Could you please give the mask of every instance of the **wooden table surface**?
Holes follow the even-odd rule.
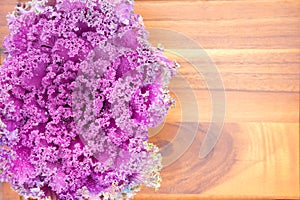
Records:
[[[251,1],[237,0],[201,0],[181,1],[177,0],[161,1],[153,1],[143,0],[135,2],[135,12],[143,16],[146,27],[151,28],[165,28],[179,32],[196,41],[201,45],[218,68],[224,84],[226,97],[226,115],[221,137],[214,149],[206,158],[202,159],[198,157],[200,146],[210,123],[211,107],[211,100],[204,79],[195,75],[190,64],[179,57],[175,58],[183,65],[178,72],[191,83],[191,87],[196,96],[200,117],[198,121],[181,119],[181,102],[177,102],[177,107],[170,111],[164,126],[157,134],[149,139],[162,148],[171,141],[181,123],[187,135],[195,126],[199,125],[198,134],[189,149],[175,162],[162,170],[163,181],[160,189],[156,192],[150,189],[144,188],[134,199],[200,199],[204,198],[227,199],[238,198],[299,199],[299,94],[300,60],[300,1],[292,0],[255,0]],[[16,0],[0,0],[0,43],[8,32],[5,20],[5,15],[12,10]],[[2,200],[11,200],[18,199],[17,195],[11,191],[7,184],[2,184]]]

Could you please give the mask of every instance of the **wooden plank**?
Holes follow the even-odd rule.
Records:
[[[232,91],[226,91],[225,94],[226,98],[225,115],[225,122],[278,122],[295,123],[299,122],[299,93],[269,92],[260,92],[256,91],[252,92]],[[186,94],[190,94],[190,90],[186,89],[177,89],[172,91],[172,96],[176,97],[176,107],[171,109],[170,110],[167,117],[167,121],[172,122],[196,122],[198,118],[200,122],[210,122],[212,113],[212,100],[208,90],[192,90],[191,96],[194,92],[194,99],[190,98],[186,98]],[[182,118],[182,111],[185,107],[193,110],[186,113],[186,118]],[[199,108],[191,108],[187,105],[193,105],[195,98]],[[183,108],[182,103],[186,106]],[[218,92],[214,92],[218,95]]]
[[[299,123],[226,123],[223,130],[221,137],[212,154],[201,161],[198,157],[198,153],[204,134],[207,130],[207,124],[200,123],[200,131],[192,145],[176,162],[162,170],[162,175],[163,181],[160,190],[156,193],[153,190],[144,188],[142,194],[168,194],[197,194],[199,198],[219,197],[242,198],[282,198],[286,199],[299,197],[299,148],[298,144],[299,138]],[[166,124],[162,132],[151,139],[157,143],[162,144],[161,149],[173,139],[179,126],[172,124]],[[196,124],[185,123],[186,133]],[[238,190],[233,189],[238,186]]]
[[[296,1],[275,1],[201,1],[156,1],[135,1],[135,12],[141,14],[146,21],[170,21],[168,20],[176,21],[187,20],[208,21],[229,20],[245,20],[274,18],[275,15],[278,19],[287,18],[299,17],[300,3]],[[218,8],[218,12],[216,14],[216,7]]]
[[[183,58],[186,53],[182,53],[182,58],[174,53],[169,53],[172,49],[168,50],[166,55],[173,60],[175,60],[182,65],[177,72],[187,81],[192,89],[207,89],[207,81],[216,82],[219,76],[221,76],[226,90],[233,91],[256,91],[289,92],[299,92],[299,88],[298,84],[300,80],[299,72],[300,70],[300,50],[297,49],[293,50],[269,50],[249,49],[237,50],[227,49],[213,50],[209,49],[204,51],[208,56],[198,55],[193,56],[193,54],[198,51],[190,50],[188,52],[188,58]],[[221,87],[217,85],[213,85],[210,89],[221,89]],[[176,87],[180,87],[182,83],[178,83]]]
[[[279,1],[275,3],[270,1],[249,2],[237,1],[217,1],[177,2],[161,1],[157,2],[149,1],[136,2],[135,11],[141,14],[145,20],[146,27],[165,28],[179,32],[195,40],[205,48],[218,48],[222,49],[243,48],[262,48],[266,49],[277,48],[295,48],[299,47],[300,43],[299,35],[300,31],[300,9],[299,2],[295,1]],[[218,12],[215,11],[218,7]]]
[[[185,64],[187,65],[182,65],[182,69],[178,72],[187,80],[191,83],[189,85],[191,89],[199,89],[203,90],[208,88],[207,83],[207,81],[212,82],[219,80],[218,76],[221,76],[224,84],[224,89],[228,91],[247,91],[270,92],[293,92],[298,93],[299,89],[298,84],[300,79],[298,74],[271,74],[273,73],[265,74],[260,74],[259,72],[247,73],[237,73],[233,72],[219,73],[199,73],[195,70],[189,68],[193,67],[189,64]],[[213,85],[209,87],[210,90],[218,90],[222,89],[223,85]],[[179,86],[173,86],[176,87],[181,87]]]
[[[218,21],[145,21],[146,27],[153,28],[168,29],[179,33],[185,35],[198,42],[203,48],[208,49],[249,49],[253,48],[270,49],[276,48],[283,49],[294,49],[300,46],[300,37],[299,35],[300,31],[298,27],[300,23],[300,18],[269,18],[271,19],[248,20],[244,20]],[[184,42],[176,41],[178,45],[184,46]]]
[[[204,50],[216,65],[221,72],[233,72],[240,73],[247,72],[245,73],[253,72],[257,73],[288,74],[299,74],[300,70],[300,49],[298,48],[296,49],[204,49]]]

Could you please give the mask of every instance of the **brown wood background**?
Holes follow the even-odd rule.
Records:
[[[180,104],[169,112],[165,126],[151,140],[162,148],[174,137],[180,123],[184,124],[187,134],[199,123],[199,132],[191,147],[183,155],[179,160],[162,170],[162,176],[163,180],[161,188],[156,192],[144,187],[135,199],[230,199],[234,198],[247,199],[257,198],[280,199],[299,199],[299,94],[300,60],[300,1],[294,0],[255,0],[251,1],[241,0],[199,0],[181,1],[177,0],[161,1],[140,0],[135,2],[135,11],[143,16],[146,27],[166,28],[180,32],[197,41],[206,51],[217,66],[222,77],[226,91],[226,117],[222,135],[213,152],[204,159],[198,159],[199,148],[209,124],[211,111],[210,97],[204,81],[201,77],[195,77],[191,66],[179,58],[175,58],[181,63],[180,73],[190,82],[196,95],[200,112],[200,121],[180,121]],[[5,20],[5,15],[12,10],[16,0],[0,0],[0,43],[8,32]],[[3,184],[1,191],[3,200],[11,200],[18,199],[17,195],[10,190],[9,185]]]

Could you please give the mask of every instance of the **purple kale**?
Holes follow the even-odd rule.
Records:
[[[157,147],[148,142],[148,128],[156,126],[162,122],[173,102],[169,94],[167,86],[170,78],[176,74],[176,68],[173,62],[167,59],[159,49],[152,46],[147,40],[148,35],[142,22],[141,17],[133,12],[133,1],[125,0],[34,0],[23,5],[19,4],[13,13],[8,15],[9,35],[5,38],[4,45],[7,55],[0,69],[0,181],[8,181],[18,193],[26,198],[31,197],[42,199],[54,194],[60,199],[119,199],[132,197],[141,185],[158,188],[160,183],[161,156]]]

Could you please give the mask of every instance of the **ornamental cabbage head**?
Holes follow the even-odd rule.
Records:
[[[148,142],[148,128],[156,126],[162,122],[173,102],[167,87],[170,78],[176,74],[176,68],[173,62],[166,58],[161,50],[152,46],[147,40],[148,34],[142,22],[142,18],[133,12],[133,1],[125,0],[34,0],[25,4],[19,4],[7,18],[10,33],[5,39],[4,43],[6,58],[0,68],[0,181],[8,181],[20,195],[42,199],[54,194],[60,199],[120,199],[133,196],[141,184],[158,189],[160,185],[161,156],[157,147]]]

